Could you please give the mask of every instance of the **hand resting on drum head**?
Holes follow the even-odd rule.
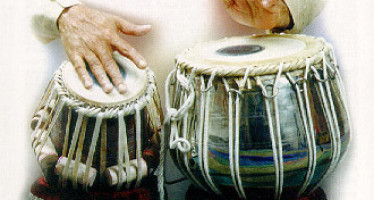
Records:
[[[290,26],[292,22],[289,10],[287,6],[283,0],[223,0],[227,10],[231,17],[236,21],[244,25],[251,26],[255,28],[272,30],[277,29],[286,29]]]
[[[93,81],[86,68],[86,62],[96,79],[105,92],[110,93],[113,89],[113,83],[120,93],[125,93],[127,88],[123,78],[117,65],[112,56],[113,49],[118,51],[118,52],[132,60],[139,68],[145,68],[147,64],[145,60],[133,47],[120,37],[120,32],[129,35],[140,36],[148,33],[151,29],[151,25],[136,25],[116,16],[88,8],[82,5],[77,5],[68,8],[63,12],[58,20],[58,24],[61,35],[61,39],[70,60],[73,64],[84,86],[88,89],[93,86]]]

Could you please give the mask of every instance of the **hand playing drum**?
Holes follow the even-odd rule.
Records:
[[[290,24],[292,20],[290,16],[288,7],[283,0],[223,0],[226,6],[228,12],[233,19],[239,23],[261,29],[270,29],[281,28],[286,29]]]
[[[86,67],[86,63],[93,73],[95,77],[105,92],[110,93],[113,89],[113,84],[121,94],[126,91],[126,85],[115,62],[111,57],[112,50],[116,50],[133,61],[140,69],[146,67],[146,61],[133,47],[124,40],[119,37],[119,32],[126,34],[139,36],[148,33],[151,29],[150,25],[138,26],[118,17],[79,5],[75,5],[65,9],[58,20],[59,31],[68,56],[84,85],[87,89],[91,88],[93,84],[92,78],[88,74]],[[254,1],[240,0],[224,0],[230,15],[238,22],[247,25],[262,29],[285,29],[289,27],[292,21],[286,3],[282,0],[258,0]]]
[[[62,42],[65,47],[68,56],[85,87],[88,89],[93,86],[93,82],[86,68],[86,63],[105,92],[110,93],[113,89],[113,83],[120,93],[126,92],[126,85],[118,67],[112,56],[112,51],[116,50],[133,61],[139,68],[145,68],[147,64],[144,58],[129,44],[119,36],[119,32],[129,35],[139,36],[148,33],[151,29],[151,25],[135,25],[119,17],[88,8],[82,5],[76,5],[66,9],[61,15],[58,22]]]
[[[259,29],[270,30],[277,32],[287,31],[294,33],[300,33],[320,12],[325,4],[325,0],[223,0],[229,14],[236,22]]]

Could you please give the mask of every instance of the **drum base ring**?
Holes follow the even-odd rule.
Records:
[[[143,184],[138,188],[129,190],[119,191],[109,191],[103,189],[99,191],[91,191],[85,192],[81,190],[75,190],[67,188],[68,189],[61,190],[54,186],[48,184],[43,176],[36,181],[35,181],[31,188],[29,195],[29,200],[102,200],[119,200],[117,199],[126,200],[158,200],[157,178],[154,176],[150,176],[145,178]]]
[[[202,200],[200,199],[209,200],[227,200],[227,197],[223,197],[208,193],[203,190],[202,190],[191,184],[189,187],[187,192],[186,193],[185,200]],[[321,187],[319,187],[311,194],[309,196],[298,199],[288,199],[291,200],[328,200],[325,193]],[[229,198],[232,200],[242,200],[238,198],[239,199]]]

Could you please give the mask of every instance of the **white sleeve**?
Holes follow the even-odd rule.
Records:
[[[34,33],[39,40],[45,43],[49,42],[59,37],[59,32],[57,22],[58,19],[64,9],[80,3],[78,0],[38,0],[38,8],[32,16],[31,23]]]
[[[289,31],[289,32],[294,33],[300,33],[322,10],[326,2],[326,0],[284,0],[288,7],[290,11],[294,25],[293,26]]]

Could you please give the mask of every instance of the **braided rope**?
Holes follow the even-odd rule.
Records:
[[[94,155],[97,143],[98,138],[99,138],[103,117],[103,114],[101,113],[97,116],[94,128],[94,130],[91,143],[89,150],[89,152],[86,163],[86,167],[83,180],[84,189],[87,191],[89,185],[87,179],[88,181],[88,177],[90,169],[92,165]]]
[[[220,195],[221,193],[220,191],[214,182],[210,174],[208,156],[208,152],[209,130],[209,125],[210,119],[209,121],[210,115],[210,101],[211,95],[212,89],[211,91],[213,81],[215,77],[216,72],[214,70],[212,74],[212,75],[208,81],[208,83],[206,89],[202,91],[202,93],[206,93],[206,101],[204,102],[205,106],[204,115],[204,119],[203,140],[203,147],[202,145],[203,156],[202,161],[203,159],[203,164],[202,162],[204,172],[203,176],[205,180],[213,192]]]
[[[178,67],[182,69],[187,69],[196,68],[196,73],[198,74],[211,75],[215,71],[218,76],[257,76],[274,74],[278,73],[279,63],[283,61],[284,65],[282,72],[286,72],[305,68],[307,59],[314,63],[321,63],[324,57],[320,54],[315,52],[311,52],[301,56],[298,58],[293,57],[279,61],[272,60],[266,63],[245,64],[245,66],[235,65],[230,65],[230,67],[219,65],[212,63],[211,65],[203,64],[198,61],[190,60],[186,55],[192,47],[183,53],[177,56]],[[317,50],[325,55],[329,55],[332,50],[331,46],[325,40],[321,38],[313,38],[315,41],[315,43],[319,42],[326,45],[322,46]],[[311,38],[313,37],[300,35],[298,36]],[[316,65],[316,67],[322,67],[322,65]]]
[[[70,134],[70,127],[72,115],[72,111],[71,107],[69,107],[68,116],[68,117],[65,133],[64,143],[63,147],[62,156],[65,157],[66,157],[68,148],[68,143],[70,142],[68,142]]]
[[[40,142],[40,136],[47,125],[47,123],[44,124],[40,130],[40,126],[42,125],[43,119],[44,121],[48,114],[47,110],[51,101],[55,99],[57,96],[57,94],[53,88],[52,90],[52,82],[54,81],[51,81],[48,87],[50,89],[46,91],[49,94],[44,96],[42,101],[45,101],[39,106],[38,110],[41,110],[42,107],[42,110],[41,115],[31,135],[32,141],[32,146],[35,150],[37,144]],[[35,113],[34,115],[36,116],[37,114]]]
[[[171,107],[170,97],[169,92],[169,88],[171,76],[169,76],[166,85],[166,91],[165,95],[166,101],[165,105],[167,110],[167,115],[164,122],[164,126],[170,126],[171,128],[169,145],[171,149],[178,148],[182,152],[187,152],[191,150],[191,146],[188,140],[184,138],[179,137],[177,122],[181,120],[187,113],[192,106],[194,102],[195,98],[195,93],[194,88],[191,81],[182,77],[177,70],[169,74],[177,73],[177,78],[181,85],[185,87],[189,94],[186,100],[182,106],[178,110]],[[191,75],[194,76],[194,74]]]
[[[59,181],[62,188],[65,188],[67,184],[67,181],[69,174],[68,175],[70,163],[73,158],[73,155],[75,151],[76,144],[78,140],[79,131],[81,127],[83,120],[83,116],[82,112],[78,112],[78,118],[76,123],[74,132],[73,133],[73,137],[72,137],[70,146],[68,154],[68,159],[66,163],[66,167],[64,168],[62,173],[60,177],[60,181]]]
[[[316,156],[317,156],[314,132],[313,121],[311,115],[310,106],[308,96],[308,89],[306,85],[306,78],[307,78],[310,66],[310,64],[307,60],[307,65],[306,69],[304,73],[304,78],[296,80],[289,73],[285,73],[290,82],[293,86],[296,91],[296,94],[300,111],[301,117],[303,121],[307,143],[308,153],[308,166],[306,175],[303,183],[298,193],[298,197],[302,196],[310,184],[315,172],[316,165],[317,160]],[[299,84],[301,81],[304,86],[303,91],[303,97]]]
[[[143,168],[142,170],[143,165],[141,163],[142,159],[141,144],[141,115],[140,110],[138,106],[136,106],[136,151],[137,169],[137,177],[135,185],[135,187],[138,187],[140,184],[142,177],[143,177],[142,172]]]
[[[330,87],[330,79],[328,76],[326,61],[324,59],[323,76],[323,80],[321,80],[320,76],[317,70],[312,66],[312,69],[314,72],[315,77],[318,82],[318,86],[320,95],[322,100],[323,107],[325,111],[325,114],[330,132],[330,136],[332,149],[332,157],[327,171],[323,174],[321,182],[334,170],[338,163],[341,151],[341,147],[340,130],[338,124],[337,117],[331,92]],[[314,191],[321,183],[315,185],[311,191]]]
[[[74,166],[72,176],[73,189],[78,189],[78,178],[77,174],[78,170],[78,167],[81,161],[82,154],[83,148],[85,146],[83,146],[86,134],[85,135],[87,124],[88,119],[85,117],[83,117],[83,121],[79,136],[78,147],[76,151],[74,162]],[[66,168],[68,168],[67,165]]]
[[[106,160],[107,154],[106,156],[107,142],[107,123],[105,119],[103,119],[101,126],[101,138],[100,161],[100,175],[101,181],[104,181],[104,174],[106,167]]]
[[[236,93],[236,100],[235,105],[236,103],[235,114],[235,143],[234,149],[235,151],[235,161],[235,172],[237,177],[235,178],[237,179],[240,193],[240,197],[244,199],[246,198],[246,194],[245,194],[239,169],[240,168],[239,157],[240,156],[239,151],[239,146],[240,128],[240,98],[239,93]]]
[[[190,167],[190,161],[189,163],[188,153],[183,153],[183,157],[184,165],[186,169],[186,173],[188,176],[186,177],[190,177],[194,183],[198,185],[201,188],[205,189],[205,188],[198,180],[192,171]],[[183,119],[183,138],[187,138],[189,136],[187,136],[189,132],[190,124],[188,124],[189,118],[190,116],[188,112],[187,112]],[[183,96],[184,102],[187,98],[187,95],[183,95],[184,97]],[[184,167],[181,167],[181,169],[184,169]],[[180,156],[176,157],[179,158],[179,157]]]
[[[272,145],[274,165],[275,169],[275,188],[274,199],[279,200],[281,197],[283,189],[284,175],[282,149],[282,143],[280,131],[279,112],[277,100],[278,89],[278,85],[282,70],[284,65],[281,64],[278,68],[278,72],[276,77],[273,82],[272,87],[272,93],[270,96],[268,93],[265,86],[262,82],[261,78],[257,76],[257,83],[262,89],[263,94],[265,101],[266,114],[268,119],[269,129]],[[273,110],[274,116],[272,113]]]
[[[222,78],[226,90],[229,95],[228,98],[228,104],[229,128],[229,156],[230,170],[232,181],[234,184],[235,189],[239,195],[240,198],[246,198],[242,187],[240,188],[237,178],[239,177],[240,179],[240,173],[238,177],[238,174],[236,168],[235,170],[236,161],[235,157],[237,152],[235,151],[235,153],[233,152],[234,146],[233,132],[234,126],[233,118],[234,120],[233,113],[233,95],[231,91],[230,87],[226,79],[227,78]],[[235,141],[236,143],[236,138],[237,136],[235,133]],[[237,126],[235,126],[235,129],[237,129]],[[236,150],[236,144],[235,146],[235,150]]]

